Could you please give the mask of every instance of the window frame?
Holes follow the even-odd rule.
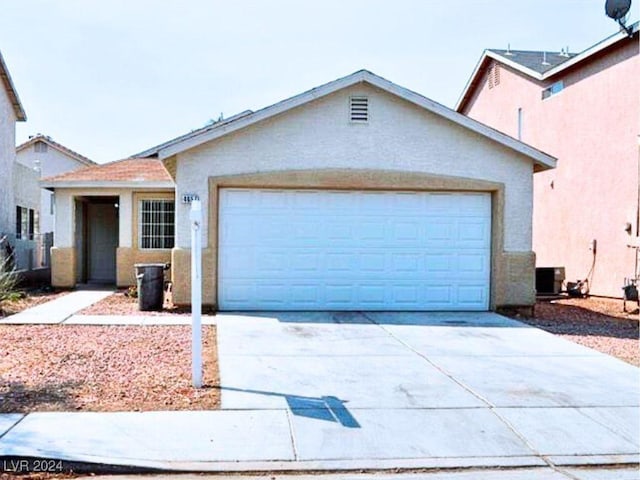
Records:
[[[546,87],[542,92],[542,100],[545,100],[554,96],[562,92],[565,88],[564,80],[559,80]]]
[[[16,239],[27,240],[34,240],[36,235],[39,234],[39,213],[37,210],[19,205],[16,205],[16,212],[15,233]]]
[[[159,197],[157,198],[142,198],[138,199],[137,240],[137,245],[139,250],[150,251],[164,251],[173,249],[175,246],[175,219],[176,212],[174,199],[164,198]],[[173,227],[173,234],[169,237],[163,230],[169,223],[154,224],[152,221],[149,225],[157,225],[161,227],[162,232],[159,236],[149,235],[147,236],[153,245],[153,238],[161,238],[164,246],[166,243],[166,239],[171,238],[171,246],[167,247],[166,246],[158,247],[151,246],[147,247],[143,246],[144,232],[143,216],[145,212],[144,206],[145,202],[159,202],[163,204],[171,204],[173,207],[173,220],[171,224]],[[159,213],[166,215],[166,211],[163,210]]]

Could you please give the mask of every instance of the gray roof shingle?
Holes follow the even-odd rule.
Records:
[[[514,50],[488,49],[490,51],[533,71],[542,74],[577,55],[573,53],[562,54],[562,52],[552,52],[534,51]]]

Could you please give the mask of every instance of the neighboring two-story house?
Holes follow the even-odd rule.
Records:
[[[531,145],[558,158],[557,168],[536,174],[534,180],[533,250],[537,253],[537,267],[565,267],[567,280],[588,279],[591,295],[621,297],[624,278],[635,276],[638,269],[637,249],[629,247],[638,244],[639,226],[639,190],[640,160],[638,140],[640,131],[640,97],[638,89],[640,70],[638,22],[631,26],[631,36],[621,31],[580,53],[507,50],[485,50],[456,106],[457,111]]]
[[[56,142],[49,136],[38,134],[30,137],[28,141],[17,146],[17,163],[31,170],[38,172],[40,179],[76,170],[83,167],[97,165],[92,160]],[[43,234],[55,231],[55,204],[52,191],[41,189],[36,180],[36,198],[39,210],[39,231]],[[30,197],[34,195],[33,191],[29,193]]]
[[[33,202],[34,197],[39,196],[38,181],[38,176],[33,170],[16,163],[15,134],[15,125],[17,121],[26,121],[26,115],[4,60],[0,52],[0,235],[0,239],[4,239],[0,248],[3,254],[13,254],[16,267],[29,269],[34,266],[29,253],[34,250],[33,237],[37,224],[39,202]],[[24,230],[21,235],[18,230]]]

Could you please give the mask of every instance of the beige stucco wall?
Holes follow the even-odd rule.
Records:
[[[505,208],[505,250],[510,251],[531,251],[532,177],[532,160],[526,157],[397,97],[366,84],[345,89],[239,131],[189,150],[177,156],[176,174],[178,199],[183,193],[197,193],[205,206],[208,201],[208,177],[215,177],[260,172],[317,169],[365,169],[423,173],[485,180],[504,184],[507,201]],[[354,95],[369,95],[370,122],[364,125],[350,123],[348,117],[349,98]],[[177,205],[177,247],[188,248],[190,243],[188,205]]]
[[[133,285],[136,283],[135,272],[135,263],[167,263],[171,262],[171,249],[143,249],[139,248],[139,238],[138,234],[139,222],[139,207],[141,199],[174,199],[174,192],[133,192],[131,226],[132,236],[131,247],[119,247],[117,250],[116,265],[117,273],[117,286],[122,287]]]
[[[366,84],[361,84],[335,93],[278,116],[187,151],[167,160],[177,180],[177,194],[194,193],[199,195],[205,211],[203,266],[203,302],[215,306],[217,302],[217,190],[223,187],[321,188],[477,191],[491,192],[493,199],[493,223],[491,308],[509,305],[531,305],[534,300],[534,273],[531,246],[532,186],[533,160],[394,96]],[[188,206],[177,205],[177,232],[176,247],[172,253],[174,299],[179,303],[189,303],[190,275],[190,234]],[[349,98],[353,95],[368,95],[370,108],[370,122],[365,125],[350,123],[348,117]]]
[[[75,198],[80,197],[103,196],[117,196],[119,200],[119,243],[116,252],[116,280],[117,286],[123,287],[136,284],[134,269],[135,263],[168,263],[171,258],[171,249],[140,249],[138,242],[138,213],[139,201],[143,199],[159,199],[174,198],[174,192],[166,189],[162,190],[142,191],[137,189],[81,188],[62,188],[56,190],[55,200],[56,204],[56,234],[52,251],[52,285],[62,287],[74,286],[77,282],[76,256],[77,257],[75,240],[79,226],[75,224],[76,214]],[[73,264],[69,264],[69,258],[73,258]]]
[[[479,191],[492,193],[492,239],[491,308],[512,305],[531,305],[534,301],[534,258],[531,252],[504,252],[505,189],[503,184],[481,180],[416,173],[370,170],[306,170],[214,177],[209,179],[208,237],[210,241],[208,247],[203,250],[203,303],[217,307],[218,219],[218,192],[220,188],[230,187],[259,188],[304,188],[327,189],[441,191]],[[172,277],[174,302],[187,304],[190,300],[190,249],[174,248],[172,255],[173,272]]]
[[[71,288],[75,286],[77,282],[76,275],[76,249],[72,247],[61,248],[57,247],[52,247],[51,252],[51,282],[52,286],[64,288]]]

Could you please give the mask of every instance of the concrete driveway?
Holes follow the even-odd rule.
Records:
[[[223,410],[250,410],[278,415],[289,424],[291,460],[302,462],[358,462],[371,468],[389,466],[570,465],[638,462],[640,446],[640,370],[618,360],[493,313],[289,313],[218,315],[218,338]]]

